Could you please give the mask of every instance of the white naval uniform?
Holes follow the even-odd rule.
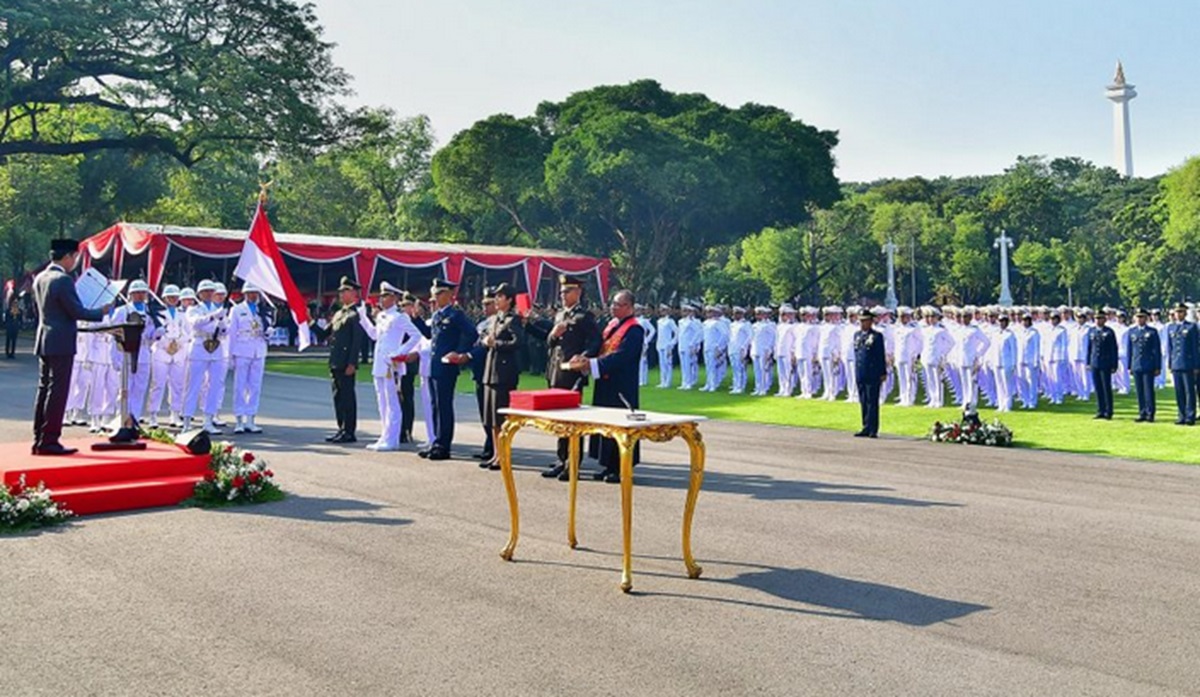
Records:
[[[164,308],[160,313],[160,331],[151,350],[151,386],[147,411],[153,422],[160,410],[164,396],[169,388],[170,393],[169,410],[173,420],[181,416],[183,408],[187,370],[188,341],[190,334],[186,318],[186,312],[181,306]]]
[[[227,371],[225,353],[227,343],[225,320],[226,310],[212,303],[198,303],[188,310],[187,323],[191,333],[191,340],[188,352],[188,381],[183,413],[185,419],[193,419],[199,407],[207,418],[217,415],[223,395],[223,382]],[[215,337],[220,345],[210,352],[204,346],[204,342]],[[207,381],[208,385],[204,402],[200,404],[201,392]]]
[[[432,345],[430,339],[421,336],[416,347],[419,357],[420,396],[422,409],[422,415],[426,430],[427,440],[421,447],[429,447],[435,441],[435,432],[433,422],[433,405],[430,381],[432,359],[431,354]]]
[[[774,352],[778,377],[778,383],[777,396],[791,396],[795,389],[795,370],[793,350],[794,344],[794,329],[796,325],[794,321],[779,321],[776,328],[776,340]]]
[[[950,353],[949,362],[958,369],[961,392],[959,404],[964,407],[976,408],[978,404],[979,390],[977,374],[990,342],[982,330],[974,324],[959,325],[956,344]]]
[[[705,369],[705,384],[701,391],[712,392],[717,390],[723,380],[728,358],[729,331],[723,318],[706,319],[703,323],[703,353]]]
[[[945,383],[944,372],[946,365],[946,359],[955,342],[948,329],[938,321],[921,327],[920,332],[921,339],[920,358],[926,393],[926,403],[929,408],[940,408],[944,406]]]
[[[794,354],[798,364],[804,360],[804,369],[797,368],[800,388],[800,398],[807,399],[813,398],[821,388],[823,380],[823,373],[819,355],[820,331],[820,325],[813,321],[805,321],[803,325],[803,331],[798,332],[794,347]]]
[[[806,398],[811,396],[811,361],[812,355],[806,351],[810,344],[809,340],[814,328],[809,322],[797,321],[790,328],[792,334],[791,345],[791,358],[793,366],[793,382],[799,390],[798,398]]]
[[[684,317],[679,322],[679,338],[678,342],[682,379],[680,389],[689,390],[695,387],[699,377],[699,353],[703,337],[703,328],[701,322],[693,317]]]
[[[651,349],[656,332],[655,325],[652,321],[644,316],[638,316],[637,321],[642,326],[644,333],[644,337],[639,366],[639,386],[646,386],[648,383],[649,369],[649,363],[648,356]]]
[[[822,373],[822,390],[821,397],[826,401],[835,401],[840,391],[840,380],[845,377],[839,374],[841,362],[841,334],[843,330],[841,322],[825,321],[819,325],[817,354]]]
[[[1129,364],[1129,358],[1126,348],[1125,335],[1129,332],[1130,326],[1117,320],[1110,324],[1115,333],[1118,349],[1118,367],[1113,376],[1114,389],[1117,394],[1128,395],[1130,391],[1131,379]]]
[[[894,359],[899,384],[898,405],[908,407],[914,406],[918,390],[918,382],[915,369],[916,361],[922,349],[922,338],[919,325],[915,322],[897,323],[893,330],[894,352]]]
[[[380,450],[395,450],[399,448],[403,415],[398,396],[399,379],[406,374],[406,362],[393,360],[399,356],[406,356],[417,348],[423,338],[407,313],[395,307],[378,312],[373,322],[366,315],[365,306],[359,305],[360,324],[367,335],[376,342],[372,366],[372,372],[382,426],[381,433],[373,447]]]
[[[679,329],[676,321],[668,315],[657,319],[656,347],[659,359],[660,378],[659,387],[666,388],[671,386],[673,377],[673,352],[678,340]]]
[[[752,330],[750,323],[744,319],[733,321],[730,326],[728,353],[732,374],[732,384],[730,392],[734,394],[741,394],[745,392],[748,379],[746,362],[749,354]]]
[[[1070,334],[1066,327],[1061,323],[1057,326],[1051,326],[1047,336],[1047,341],[1043,348],[1046,355],[1048,395],[1051,404],[1062,404],[1064,397],[1071,388],[1072,384],[1072,378],[1069,347],[1070,341]]]
[[[858,399],[856,372],[856,361],[854,337],[858,330],[848,322],[840,331],[840,355],[841,373],[846,391],[846,402],[857,403]]]
[[[92,386],[93,374],[89,355],[92,343],[92,334],[79,332],[76,339],[76,349],[69,395],[66,408],[66,412],[70,421],[74,422],[81,419],[87,408],[89,392]],[[80,328],[91,326],[91,322],[82,321],[78,323]]]
[[[1026,329],[1022,327],[1015,332],[1018,340],[1017,381],[1017,390],[1024,409],[1032,409],[1036,407],[1038,400],[1040,384],[1039,377],[1042,359],[1041,342],[1041,333],[1032,327]]]
[[[231,307],[228,319],[229,351],[233,364],[233,413],[238,420],[254,418],[258,412],[268,345],[266,340],[272,326],[259,314],[259,308],[245,300]]]
[[[141,314],[144,323],[137,363],[137,372],[133,372],[132,357],[121,349],[119,343],[115,342],[121,361],[130,363],[128,406],[131,414],[135,420],[140,420],[144,412],[150,383],[152,367],[151,348],[159,330],[149,316],[147,307],[144,303],[140,309],[132,304],[127,304],[115,309],[113,321],[117,325],[126,322],[133,313]],[[118,367],[124,363],[115,363]]]
[[[92,341],[89,351],[92,367],[92,383],[88,398],[88,410],[93,419],[105,420],[115,415],[119,396],[119,374],[117,370],[116,342],[111,334],[104,332],[91,333]],[[105,318],[92,326],[111,325],[115,311],[115,307]]]
[[[755,376],[754,395],[764,396],[770,392],[774,373],[771,364],[776,342],[776,323],[769,319],[763,319],[755,322],[752,326],[752,333],[750,347],[750,353]]]
[[[1079,400],[1090,400],[1092,390],[1091,373],[1087,366],[1086,343],[1089,325],[1076,322],[1072,322],[1068,325],[1064,322],[1068,326],[1069,340],[1069,354],[1071,369],[1072,386],[1071,390]]]
[[[997,328],[992,337],[988,351],[990,364],[993,368],[994,389],[996,394],[995,405],[998,411],[1005,412],[1011,411],[1017,384],[1016,376],[1019,354],[1019,344],[1016,336],[1010,329]]]

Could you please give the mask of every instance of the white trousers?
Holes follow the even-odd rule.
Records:
[[[639,368],[639,386],[645,386],[648,384],[649,364],[647,353],[643,353],[640,359]]]
[[[265,358],[233,357],[234,369],[234,379],[233,412],[236,417],[256,416],[259,409],[259,403],[265,367]]]
[[[123,359],[130,362],[129,387],[129,406],[130,412],[134,419],[140,420],[144,412],[151,379],[152,361],[149,354],[140,356],[138,362],[138,369],[136,373],[132,372],[132,363],[129,354],[123,354]]]
[[[1007,412],[1012,410],[1014,395],[1016,388],[1016,379],[1015,368],[998,366],[993,373],[996,396],[995,404],[997,409],[1002,412]]]
[[[699,358],[698,353],[685,349],[680,354],[681,388],[686,389],[692,389],[696,384],[698,380],[699,366]]]
[[[979,390],[978,384],[973,366],[960,366],[957,369],[961,391],[959,397],[959,405],[965,407],[977,408],[978,404]]]
[[[917,395],[917,377],[915,372],[913,363],[909,362],[899,362],[896,366],[898,375],[899,385],[898,404],[901,406],[913,406]]]
[[[1046,379],[1048,388],[1048,398],[1052,404],[1062,404],[1064,397],[1072,388],[1072,379],[1071,366],[1066,362],[1060,361],[1049,363]]]
[[[659,387],[665,388],[670,387],[673,379],[673,357],[671,349],[662,350],[661,348],[658,352],[659,360],[660,378]]]
[[[181,414],[183,407],[186,385],[186,363],[181,360],[173,363],[162,361],[153,361],[151,373],[151,387],[148,408],[148,413],[155,414],[160,412],[164,396],[169,388],[170,398],[168,407],[172,414]]]
[[[381,434],[376,442],[377,446],[392,449],[398,448],[401,430],[402,418],[402,408],[399,401],[396,381],[391,376],[375,376],[374,381],[381,424]]]
[[[957,365],[946,363],[944,366],[943,377],[949,384],[953,397],[954,404],[962,404],[963,400],[962,396],[963,392],[962,377],[962,367]]]
[[[223,395],[224,378],[227,371],[224,359],[220,360],[193,360],[189,362],[186,395],[183,413],[184,418],[193,418],[198,407],[203,409],[202,413],[211,416],[215,415],[219,410]],[[203,403],[201,405],[201,391],[206,387]]]
[[[752,362],[755,378],[755,386],[753,394],[761,396],[768,394],[772,386],[774,373],[769,355],[761,355],[759,356],[752,356]]]
[[[1024,408],[1029,409],[1036,407],[1038,400],[1040,381],[1040,365],[1019,365],[1016,373],[1018,394]]]
[[[923,365],[922,370],[924,380],[926,396],[926,403],[931,408],[940,408],[944,407],[945,385],[941,367],[937,364]]]
[[[732,362],[731,371],[733,376],[731,392],[739,394],[745,392],[747,385],[748,378],[747,365],[743,358],[739,357],[735,357]]]
[[[111,364],[93,364],[91,386],[88,397],[88,411],[90,415],[106,417],[116,414],[119,385],[119,373]]]
[[[846,402],[858,402],[857,381],[854,377],[856,373],[856,364],[854,360],[849,360],[843,359],[842,364],[842,375],[845,382],[846,398]]]
[[[796,359],[795,368],[796,383],[798,384],[800,392],[799,396],[807,399],[813,396],[815,389],[814,371],[811,362],[806,358]]]
[[[420,395],[423,420],[425,425],[427,437],[426,444],[432,444],[435,439],[435,433],[433,421],[433,403],[431,390],[428,377],[422,376],[420,380]]]
[[[1072,365],[1073,393],[1082,400],[1090,399],[1092,392],[1092,384],[1090,371],[1085,361],[1074,361]]]
[[[831,358],[821,358],[821,363],[823,390],[821,394],[822,398],[828,401],[834,401],[840,392],[837,369],[841,362],[836,361]]]
[[[704,390],[712,392],[717,390],[723,381],[726,372],[725,363],[725,354],[714,351],[704,351],[704,361],[706,376]]]
[[[791,396],[795,389],[795,367],[790,356],[787,356],[777,362],[776,367],[778,375],[779,385],[777,393],[778,396]]]
[[[74,361],[71,384],[66,409],[68,413],[75,411],[86,410],[88,403],[88,397],[93,378],[93,372],[91,364],[86,362]]]

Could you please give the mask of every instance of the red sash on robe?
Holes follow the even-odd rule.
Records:
[[[620,343],[627,332],[633,325],[638,324],[636,316],[632,316],[623,321],[615,319],[611,320],[603,331],[603,341],[600,356],[606,356],[616,351]]]

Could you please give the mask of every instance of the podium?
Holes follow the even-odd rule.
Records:
[[[106,333],[114,336],[126,356],[122,364],[116,432],[105,442],[93,443],[90,448],[94,451],[125,450],[144,450],[147,444],[140,440],[140,433],[137,420],[133,417],[129,407],[129,392],[130,374],[138,371],[138,363],[145,321],[140,313],[131,313],[125,322],[119,324],[80,328],[79,332],[90,333]]]

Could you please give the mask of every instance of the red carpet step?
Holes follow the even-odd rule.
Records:
[[[79,454],[63,457],[32,456],[27,443],[0,443],[0,469],[4,485],[16,485],[24,472],[27,485],[34,486],[41,481],[51,490],[53,498],[79,515],[177,505],[191,496],[194,486],[208,470],[209,455],[192,455],[180,446],[150,442],[142,451],[92,452],[89,448],[95,440],[64,441],[65,446],[79,448]]]

